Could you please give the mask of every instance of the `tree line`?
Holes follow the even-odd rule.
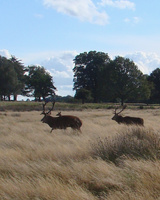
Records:
[[[9,59],[5,57],[0,56],[0,99],[1,101],[6,100],[10,100],[12,95],[14,97],[14,101],[18,100],[17,99],[17,95],[22,95],[30,97],[35,97],[35,100],[40,101],[42,97],[44,101],[47,96],[51,95],[51,96],[55,95],[55,92],[56,88],[54,85],[52,76],[46,71],[44,67],[36,66],[31,66],[25,67],[23,63],[19,60],[13,56]]]
[[[119,102],[123,105],[124,102],[133,102],[156,103],[160,103],[160,68],[155,69],[150,75],[144,74],[140,71],[134,62],[130,59],[118,56],[113,59],[110,58],[107,53],[94,51],[80,53],[74,58],[73,79],[73,90],[75,90],[75,99],[81,99],[82,103],[87,102]],[[35,100],[40,101],[41,99],[45,100],[49,96],[55,96],[56,87],[54,86],[53,77],[48,73],[44,67],[34,65],[25,67],[23,63],[15,57],[13,55],[9,60],[5,57],[0,56],[0,100],[10,100],[13,95],[15,102],[17,99],[17,95],[22,95],[30,97],[35,97]]]
[[[115,57],[113,60],[109,57],[107,53],[101,52],[92,51],[88,52],[81,53],[75,57],[74,62],[74,69],[73,67],[74,77],[73,81],[74,83],[74,90],[76,91],[75,98],[82,99],[82,104],[86,101],[91,102],[119,102],[123,105],[124,102],[135,102],[156,103],[160,103],[160,69],[158,68],[153,71],[150,75],[144,74],[140,71],[134,62],[130,59],[119,56]]]

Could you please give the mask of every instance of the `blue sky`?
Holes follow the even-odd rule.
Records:
[[[159,12],[160,6],[160,0],[149,0],[0,0],[0,25],[1,29],[0,34],[0,54],[9,58],[10,55],[14,55],[23,62],[26,66],[36,64],[44,66],[53,76],[54,83],[58,90],[56,94],[64,96],[69,95],[74,95],[73,86],[73,59],[80,53],[93,50],[105,52],[112,58],[118,55],[130,58],[134,61],[142,72],[149,74],[155,69],[160,66],[160,16]]]

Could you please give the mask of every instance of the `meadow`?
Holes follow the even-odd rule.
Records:
[[[126,115],[142,117],[144,120],[145,127],[120,125],[111,119],[113,115],[113,109],[101,109],[62,110],[62,114],[68,114],[77,116],[82,120],[83,124],[81,128],[82,133],[70,129],[64,130],[55,130],[50,133],[51,128],[46,124],[41,123],[42,114],[40,110],[34,111],[15,111],[3,109],[0,112],[0,200],[97,200],[146,200],[160,199],[160,108],[150,109],[127,109],[122,113]],[[59,110],[54,110],[51,116],[55,116]]]

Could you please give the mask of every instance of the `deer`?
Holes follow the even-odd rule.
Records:
[[[144,126],[144,120],[142,118],[136,117],[132,117],[128,116],[122,117],[124,116],[119,115],[127,106],[128,105],[124,105],[121,110],[117,113],[118,112],[116,112],[118,108],[119,107],[115,108],[114,115],[112,118],[112,120],[114,120],[119,124],[134,125]]]
[[[78,117],[70,115],[61,115],[61,112],[60,115],[57,117],[55,117],[51,116],[51,111],[53,110],[55,103],[56,102],[52,102],[52,105],[51,110],[50,108],[48,112],[45,111],[45,107],[47,103],[45,102],[46,103],[42,104],[43,106],[43,110],[41,114],[45,115],[44,116],[41,120],[42,122],[47,124],[52,128],[51,131],[51,132],[55,129],[67,129],[65,128],[70,127],[74,130],[78,130],[81,134],[81,130],[80,127],[82,126],[82,122]]]

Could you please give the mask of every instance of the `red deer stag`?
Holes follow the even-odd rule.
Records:
[[[82,122],[78,117],[70,115],[63,115],[62,117],[61,113],[58,117],[52,117],[51,115],[51,111],[53,110],[55,102],[52,103],[52,108],[47,112],[45,111],[45,107],[47,103],[43,104],[43,112],[40,114],[44,114],[44,117],[40,120],[44,123],[46,123],[52,128],[51,131],[52,133],[52,130],[57,129],[66,129],[67,127],[71,127],[72,129],[77,130],[81,132],[80,127],[82,126]]]
[[[131,125],[135,125],[144,126],[144,120],[141,118],[127,116],[123,117],[120,115],[119,114],[128,106],[124,105],[126,106],[123,106],[122,110],[120,110],[117,114],[116,112],[118,108],[115,108],[114,115],[112,118],[112,120],[114,120],[119,124],[124,123],[122,124]]]

